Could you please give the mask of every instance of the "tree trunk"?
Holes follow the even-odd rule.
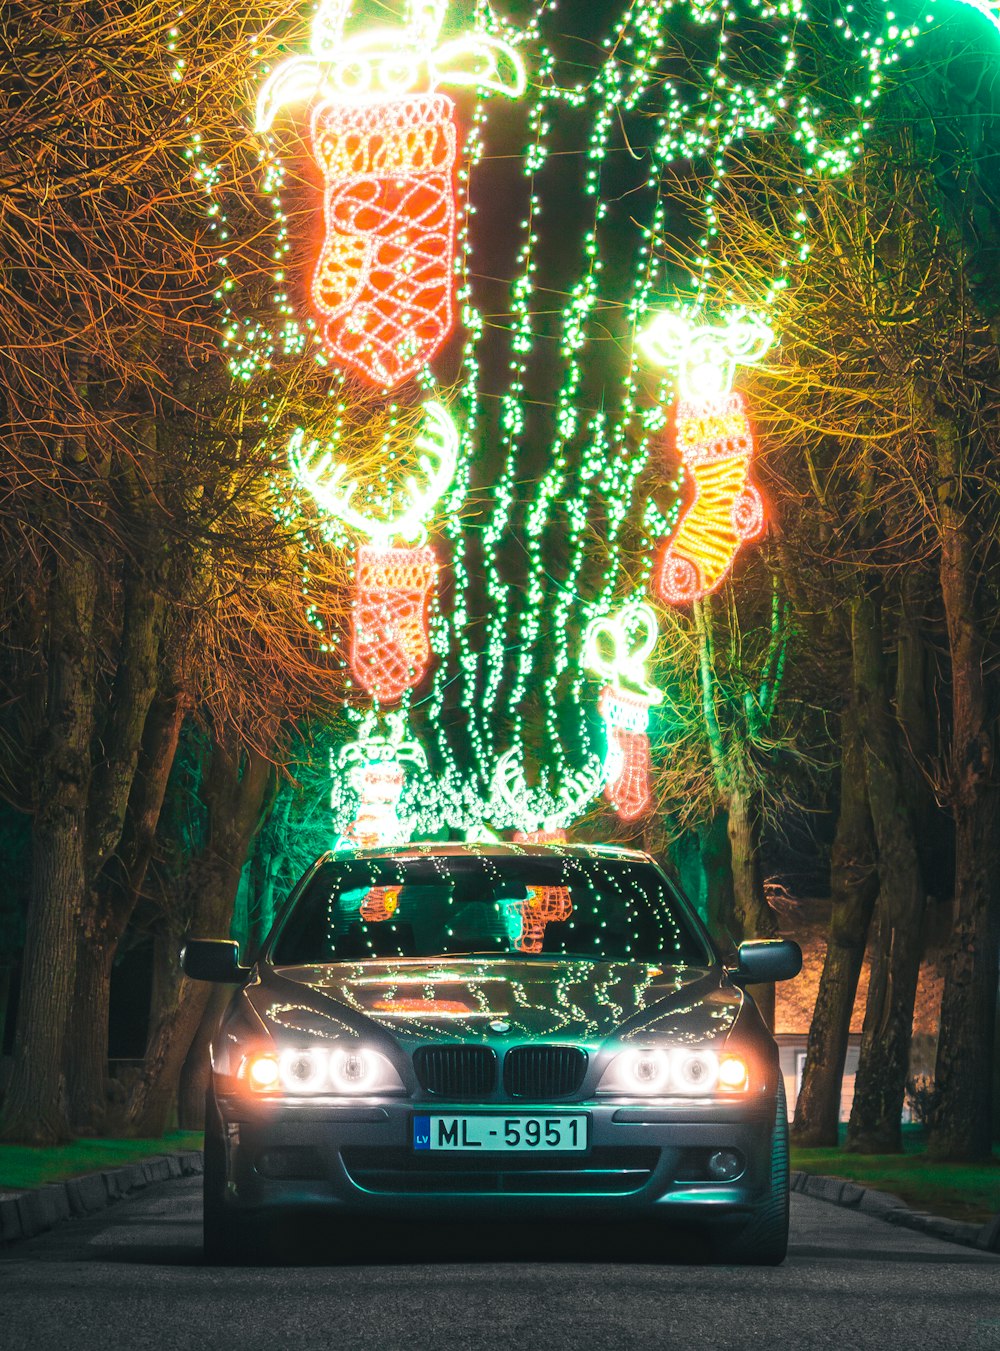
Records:
[[[991,1158],[991,1110],[1000,936],[1000,786],[997,782],[994,725],[984,674],[985,640],[977,608],[977,565],[972,534],[977,525],[968,503],[963,501],[962,450],[955,427],[941,419],[936,426],[939,473],[940,578],[951,655],[952,701],[949,795],[956,835],[953,935],[945,977],[935,1075],[936,1098],[928,1149],[937,1157],[965,1161]]]
[[[777,923],[765,897],[760,865],[760,804],[757,796],[737,788],[728,800],[728,835],[730,848],[736,923],[739,931],[739,940],[778,937]],[[746,987],[772,1032],[775,1025],[775,988],[773,983]]]
[[[705,905],[705,920],[711,934],[724,951],[735,942],[735,903],[727,815],[724,810],[717,810],[708,821],[698,823],[698,838],[701,866],[704,873]]]
[[[260,823],[272,765],[261,754],[250,750],[242,758],[233,743],[213,742],[211,766],[203,789],[208,813],[208,840],[203,855],[192,862],[187,885],[194,904],[188,929],[191,937],[228,935],[241,874],[251,841]],[[135,1135],[158,1136],[165,1131],[184,1062],[205,1012],[213,988],[206,983],[188,980],[179,969],[180,934],[174,933],[169,952],[169,983],[163,993],[160,1011],[150,1034],[143,1073],[129,1104],[129,1122]]]
[[[841,731],[842,751],[839,812],[831,866],[832,909],[829,939],[810,1028],[801,1088],[797,1099],[792,1134],[798,1146],[837,1146],[843,1076],[850,1031],[850,1022],[878,886],[874,841],[865,780],[864,755],[853,701],[843,710]]]
[[[76,1135],[99,1135],[107,1128],[108,1026],[111,975],[117,943],[101,942],[101,929],[92,927],[87,942],[81,941],[78,947],[74,993],[64,1048],[64,1059],[69,1121]]]
[[[148,712],[142,743],[142,755],[132,782],[132,790],[116,854],[109,860],[91,894],[85,923],[80,924],[73,1015],[68,1024],[64,1051],[71,1125],[83,1133],[97,1134],[104,1129],[107,1109],[108,1041],[108,1006],[112,966],[142,886],[185,711],[186,701],[172,685],[168,693],[154,701]]]
[[[67,546],[52,580],[46,727],[38,758],[35,812],[32,835],[32,871],[12,1074],[5,1100],[0,1135],[7,1140],[46,1145],[69,1138],[62,1071],[64,1037],[74,989],[77,927],[87,888],[85,849],[87,801],[90,781],[95,689],[93,637],[97,587],[97,566],[92,556]]]
[[[852,603],[853,678],[864,751],[867,790],[878,853],[879,890],[870,984],[846,1148],[860,1153],[897,1152],[901,1149],[901,1117],[908,1069],[916,988],[923,948],[922,929],[926,897],[915,835],[900,768],[897,726],[890,712],[886,688],[880,612],[871,596],[863,596]]]
[[[205,1103],[211,1070],[211,1044],[221,1017],[233,993],[230,987],[214,986],[212,992],[183,1066],[178,1089],[178,1125],[181,1130],[202,1131],[205,1125]]]

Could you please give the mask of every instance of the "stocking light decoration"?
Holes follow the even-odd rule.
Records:
[[[362,722],[356,740],[341,748],[331,768],[338,776],[346,775],[350,786],[358,794],[358,804],[354,820],[337,843],[339,847],[373,848],[404,843],[409,837],[409,824],[400,820],[397,810],[405,783],[407,764],[426,771],[426,757],[421,745],[407,735],[404,715],[397,713],[387,715],[385,731],[380,731],[375,713],[368,713]],[[399,888],[370,889],[362,904],[370,909],[365,918],[389,919],[398,904]],[[371,892],[381,890],[382,896],[373,896]],[[339,783],[334,790],[335,797],[339,791]]]
[[[761,495],[749,476],[755,442],[742,395],[731,390],[737,365],[757,363],[775,340],[772,330],[753,315],[734,319],[716,326],[698,325],[679,313],[662,313],[637,340],[645,356],[655,364],[678,370],[679,397],[676,408],[676,449],[685,469],[694,482],[694,496],[671,539],[663,547],[652,582],[657,596],[670,605],[701,599],[720,586],[730,571],[740,546],[760,536],[765,525]]]
[[[581,665],[607,681],[600,695],[599,708],[607,729],[607,749],[604,764],[605,796],[624,820],[636,819],[646,809],[650,796],[649,780],[650,754],[648,735],[650,706],[662,702],[662,692],[649,683],[647,665],[658,636],[657,618],[648,604],[633,600],[611,615],[592,620],[585,633]]]
[[[383,706],[391,703],[424,678],[430,656],[428,610],[438,566],[434,550],[425,544],[427,519],[454,476],[459,438],[450,416],[440,404],[427,402],[424,406],[425,426],[415,443],[424,485],[411,475],[403,486],[404,505],[398,513],[380,519],[359,511],[351,502],[357,486],[346,479],[347,465],[334,464],[330,450],[322,450],[315,440],[304,446],[305,431],[297,429],[288,445],[292,472],[323,510],[343,520],[351,528],[370,537],[371,543],[357,546],[356,577],[349,664],[355,681]],[[411,545],[392,544],[393,539],[413,541]]]
[[[458,139],[453,100],[436,89],[443,83],[518,97],[525,88],[524,68],[511,46],[496,38],[474,32],[437,45],[448,0],[410,0],[408,25],[344,34],[352,0],[320,0],[312,25],[310,54],[282,60],[263,84],[257,101],[256,128],[268,132],[280,111],[291,105],[310,109],[311,145],[324,179],[325,235],[312,279],[311,298],[321,322],[322,340],[332,359],[378,387],[391,388],[411,376],[434,357],[452,329],[456,231],[455,170]]]
[[[502,903],[505,921],[513,948],[517,951],[537,955],[542,951],[545,928],[550,923],[568,920],[573,911],[570,888],[563,886],[539,886],[529,885],[525,888],[528,894],[525,900],[507,900]]]

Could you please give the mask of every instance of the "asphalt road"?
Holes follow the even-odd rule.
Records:
[[[428,1351],[590,1351],[594,1348],[736,1348],[766,1351],[776,1345],[799,1351],[811,1348],[907,1348],[1000,1351],[1000,1260],[795,1194],[791,1254],[781,1269],[743,1269],[692,1265],[683,1251],[665,1258],[619,1234],[538,1230],[475,1237],[467,1233],[377,1232],[336,1251],[318,1233],[298,1230],[296,1264],[267,1268],[205,1266],[200,1249],[200,1179],[192,1178],[154,1187],[87,1220],[70,1221],[49,1234],[0,1252],[0,1348],[7,1351],[91,1351],[245,1348],[249,1351],[369,1351],[404,1347]]]

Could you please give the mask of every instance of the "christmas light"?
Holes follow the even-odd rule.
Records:
[[[958,0],[958,2],[969,6],[977,11],[991,23],[1000,32],[1000,3],[996,0]]]
[[[432,548],[381,548],[362,545],[357,550],[356,593],[352,618],[350,665],[355,681],[383,706],[394,702],[408,689],[421,683],[431,654],[427,625],[429,603],[439,564]]]
[[[529,885],[525,888],[528,894],[525,900],[505,900],[501,903],[508,932],[513,950],[533,954],[541,953],[543,945],[545,928],[549,923],[567,921],[574,912],[570,888],[563,886],[539,886]]]
[[[401,886],[371,886],[366,892],[359,909],[359,916],[366,922],[382,922],[392,918],[398,908]]]
[[[802,170],[784,198],[771,197],[768,228],[787,242],[783,260],[761,295],[747,298],[767,315],[811,247],[812,182],[853,169],[888,73],[911,53],[927,22],[898,26],[895,16],[813,15],[803,1],[729,0],[717,7],[684,0],[622,0],[586,58],[564,42],[565,18],[550,0],[528,0],[515,29],[486,0],[476,0],[476,29],[517,52],[531,51],[532,81],[523,103],[528,131],[520,148],[491,126],[499,100],[470,98],[470,113],[455,124],[455,315],[463,332],[447,379],[460,431],[456,469],[438,508],[450,562],[446,603],[428,605],[429,658],[426,692],[406,708],[434,760],[435,776],[408,772],[398,812],[418,831],[538,832],[591,753],[585,674],[575,661],[580,631],[627,586],[654,590],[654,544],[676,532],[682,490],[690,499],[694,469],[684,469],[658,489],[661,509],[635,499],[652,451],[674,411],[647,402],[637,373],[645,358],[637,340],[662,295],[687,288],[694,316],[732,304],[715,273],[718,198],[727,188],[731,157],[745,138],[785,139],[796,148]],[[244,293],[232,266],[220,269],[218,291],[226,355],[235,378],[261,391],[262,413],[278,430],[282,404],[272,389],[279,370],[315,359],[329,383],[333,459],[348,460],[353,391],[332,364],[310,289],[314,256],[300,256],[295,213],[302,199],[285,200],[285,185],[302,183],[302,169],[280,158],[296,141],[281,122],[262,134],[262,181],[272,222],[274,277],[268,314]],[[394,70],[365,58],[343,77],[366,88],[341,97],[345,79],[301,68],[284,93],[272,68],[261,125],[287,106],[308,134],[309,115],[325,102],[357,107],[432,96],[448,83],[425,66]],[[188,157],[224,258],[228,220],[224,148],[206,146],[194,128]],[[316,43],[308,58],[328,65],[369,45],[412,58],[436,43],[412,41],[409,26],[374,38],[366,27],[346,38]],[[666,263],[682,232],[671,187],[676,170],[699,199],[686,279]],[[492,791],[498,764],[508,749],[538,797],[527,820]],[[478,221],[503,206],[511,266],[494,274],[495,249],[483,256]],[[816,82],[813,35],[818,32],[831,61],[855,83],[834,99]],[[498,203],[495,155],[520,150],[521,185]],[[340,784],[334,824],[344,830],[357,810],[354,792]],[[297,498],[285,488],[280,510],[290,529],[300,528]],[[440,397],[427,367],[417,376],[423,398]],[[568,167],[582,187],[566,211]],[[502,80],[516,87],[507,58],[497,55]],[[551,266],[551,231],[559,231],[557,273]],[[481,363],[489,350],[490,388],[482,388]],[[629,166],[627,211],[621,210],[624,166]],[[493,276],[510,284],[498,307]],[[486,57],[462,68],[486,71]]]
[[[742,395],[731,391],[737,366],[757,363],[774,342],[774,331],[756,316],[736,316],[713,326],[697,322],[682,313],[660,313],[638,339],[640,348],[651,362],[676,369],[680,394],[675,413],[676,450],[695,492],[672,537],[662,547],[653,582],[654,592],[669,605],[700,599],[720,586],[730,571],[740,546],[762,534],[765,516],[759,491],[749,478],[754,442]]]
[[[650,799],[649,777],[650,761],[648,733],[650,706],[662,701],[662,692],[650,683],[647,667],[659,633],[655,614],[646,602],[631,601],[612,614],[592,620],[585,631],[581,665],[607,681],[599,700],[599,711],[605,723],[607,748],[604,762],[605,796],[624,820],[633,820],[643,813]]]
[[[292,57],[279,64],[262,86],[257,103],[256,129],[265,133],[287,104],[313,104],[310,123],[313,155],[324,176],[325,235],[310,289],[326,350],[333,359],[378,387],[391,388],[413,375],[434,357],[452,329],[456,222],[455,179],[457,136],[454,102],[435,88],[443,82],[517,96],[526,84],[522,64],[510,45],[483,34],[471,34],[435,48],[448,0],[412,0],[409,25],[399,30],[383,28],[346,37],[344,31],[351,0],[321,0],[313,24],[310,57]]]
[[[427,520],[454,475],[459,438],[452,420],[440,404],[425,404],[426,430],[417,438],[418,462],[424,478],[423,487],[413,474],[407,477],[399,494],[405,503],[401,510],[377,516],[351,505],[357,486],[348,480],[346,464],[334,464],[331,449],[321,451],[315,440],[303,451],[303,430],[295,431],[288,449],[292,472],[324,510],[377,542],[357,548],[350,649],[350,671],[359,685],[383,706],[394,702],[423,680],[431,653],[427,614],[439,564],[431,547],[392,546],[392,538],[415,539],[426,534]]]
[[[398,809],[404,786],[407,766],[426,771],[427,763],[423,748],[407,734],[405,715],[388,713],[383,731],[375,714],[371,711],[363,719],[355,741],[342,747],[331,767],[336,775],[331,804],[336,814],[341,779],[345,776],[357,799],[353,819],[342,833],[337,847],[371,848],[404,843],[410,836],[410,824],[399,816]]]

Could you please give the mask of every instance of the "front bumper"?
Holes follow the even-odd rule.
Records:
[[[225,1203],[229,1210],[255,1215],[292,1208],[323,1209],[356,1216],[390,1213],[399,1216],[629,1216],[685,1220],[746,1218],[766,1196],[770,1182],[775,1100],[655,1105],[616,1101],[483,1104],[431,1102],[384,1098],[342,1104],[333,1102],[261,1103],[234,1096],[217,1099],[226,1162]],[[588,1152],[571,1154],[489,1155],[418,1153],[411,1147],[414,1114],[468,1115],[480,1111],[515,1116],[586,1112],[591,1120]],[[743,1171],[730,1182],[710,1181],[704,1163],[717,1150],[736,1150],[744,1161]]]

